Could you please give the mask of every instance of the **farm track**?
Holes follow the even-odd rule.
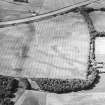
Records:
[[[90,0],[85,2],[84,2],[74,5],[65,7],[54,11],[52,11],[48,13],[40,14],[37,15],[33,14],[36,16],[31,16],[27,18],[20,19],[3,22],[0,22],[0,28],[6,27],[12,25],[20,24],[25,23],[36,22],[40,21],[44,19],[46,19],[60,15],[62,15],[66,13],[73,12],[73,11],[75,8],[90,4],[92,2],[98,1],[96,0],[91,0],[93,1]]]

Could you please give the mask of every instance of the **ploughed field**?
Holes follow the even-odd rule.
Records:
[[[85,22],[83,17],[79,14],[75,13],[70,13],[65,15],[35,23],[25,24],[0,29],[0,74],[3,75],[17,77],[26,77],[31,78],[29,77],[37,78],[70,79],[76,78],[79,79],[86,79],[86,75],[88,68],[88,62],[90,38],[89,33],[86,22]],[[96,82],[98,82],[93,89],[85,91],[84,90],[77,93],[73,92],[73,93],[64,94],[60,95],[56,94],[48,93],[46,97],[46,104],[49,105],[61,105],[65,104],[72,105],[87,105],[91,104],[102,105],[105,103],[105,99],[104,95],[105,87],[104,83],[105,81],[105,74],[100,74],[100,79]],[[104,27],[105,27],[104,21],[105,13],[100,11],[101,12],[94,12],[90,14],[91,17],[96,30],[100,32],[101,32],[105,31]],[[104,38],[102,38],[101,43],[97,38],[96,49],[96,60],[103,61],[105,61],[104,58]],[[34,100],[34,96],[37,94],[32,91],[32,94],[25,93],[27,101],[23,101],[23,105],[34,104],[35,101],[38,105],[38,101]],[[1,12],[3,15],[0,17],[2,22],[4,17],[7,19],[10,19],[10,17],[6,16],[4,12]],[[39,98],[35,97],[35,99],[39,100],[39,103],[43,101]],[[44,103],[40,103],[45,105],[45,99]]]
[[[0,41],[1,45],[0,49],[1,49],[0,53],[1,57],[0,58],[1,70],[1,74],[3,75],[7,75],[19,77],[24,77],[51,78],[68,79],[77,78],[86,79],[86,75],[88,68],[88,64],[89,48],[90,38],[87,26],[82,16],[78,14],[70,13],[69,14],[61,16],[55,17],[56,18],[46,20],[32,24],[25,24],[1,29],[1,39]]]

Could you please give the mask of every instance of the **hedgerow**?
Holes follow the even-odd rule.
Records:
[[[91,74],[90,72],[90,76],[89,74],[86,80],[78,79],[68,79],[64,80],[62,79],[58,79],[44,78],[36,78],[34,79],[36,83],[37,83],[41,90],[52,92],[59,93],[65,93],[73,91],[78,91],[86,89],[89,89],[90,86],[90,89],[98,75],[98,71],[96,69],[92,69]]]

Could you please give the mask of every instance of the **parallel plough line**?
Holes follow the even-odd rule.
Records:
[[[47,14],[43,14],[38,16],[34,16],[29,18],[18,20],[9,21],[5,22],[0,22],[0,26],[1,28],[4,27],[12,25],[20,24],[25,23],[29,23],[35,21],[39,21],[43,19],[47,19],[54,16],[62,15],[66,13],[73,12],[74,9],[77,8],[74,12],[78,12],[82,15],[83,15],[84,18],[88,26],[88,29],[91,37],[90,46],[90,52],[88,68],[87,74],[87,78],[86,80],[78,79],[64,79],[66,80],[58,79],[42,78],[30,78],[31,80],[36,82],[40,88],[39,90],[49,91],[51,92],[60,93],[64,93],[72,91],[77,91],[90,88],[95,82],[97,77],[98,77],[98,72],[96,68],[94,66],[95,57],[94,56],[94,39],[93,37],[99,33],[95,30],[93,25],[91,19],[88,14],[89,14],[86,10],[85,12],[85,8],[81,7],[80,9],[81,4],[77,4],[79,5],[74,6],[61,9]],[[89,1],[82,4],[83,5],[89,4],[89,3]]]

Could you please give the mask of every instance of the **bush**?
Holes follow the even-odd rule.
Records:
[[[0,104],[3,105],[14,105],[14,102],[10,101],[12,100],[10,99],[15,97],[15,94],[14,94],[16,91],[18,87],[18,81],[15,79],[11,77],[0,76]]]

